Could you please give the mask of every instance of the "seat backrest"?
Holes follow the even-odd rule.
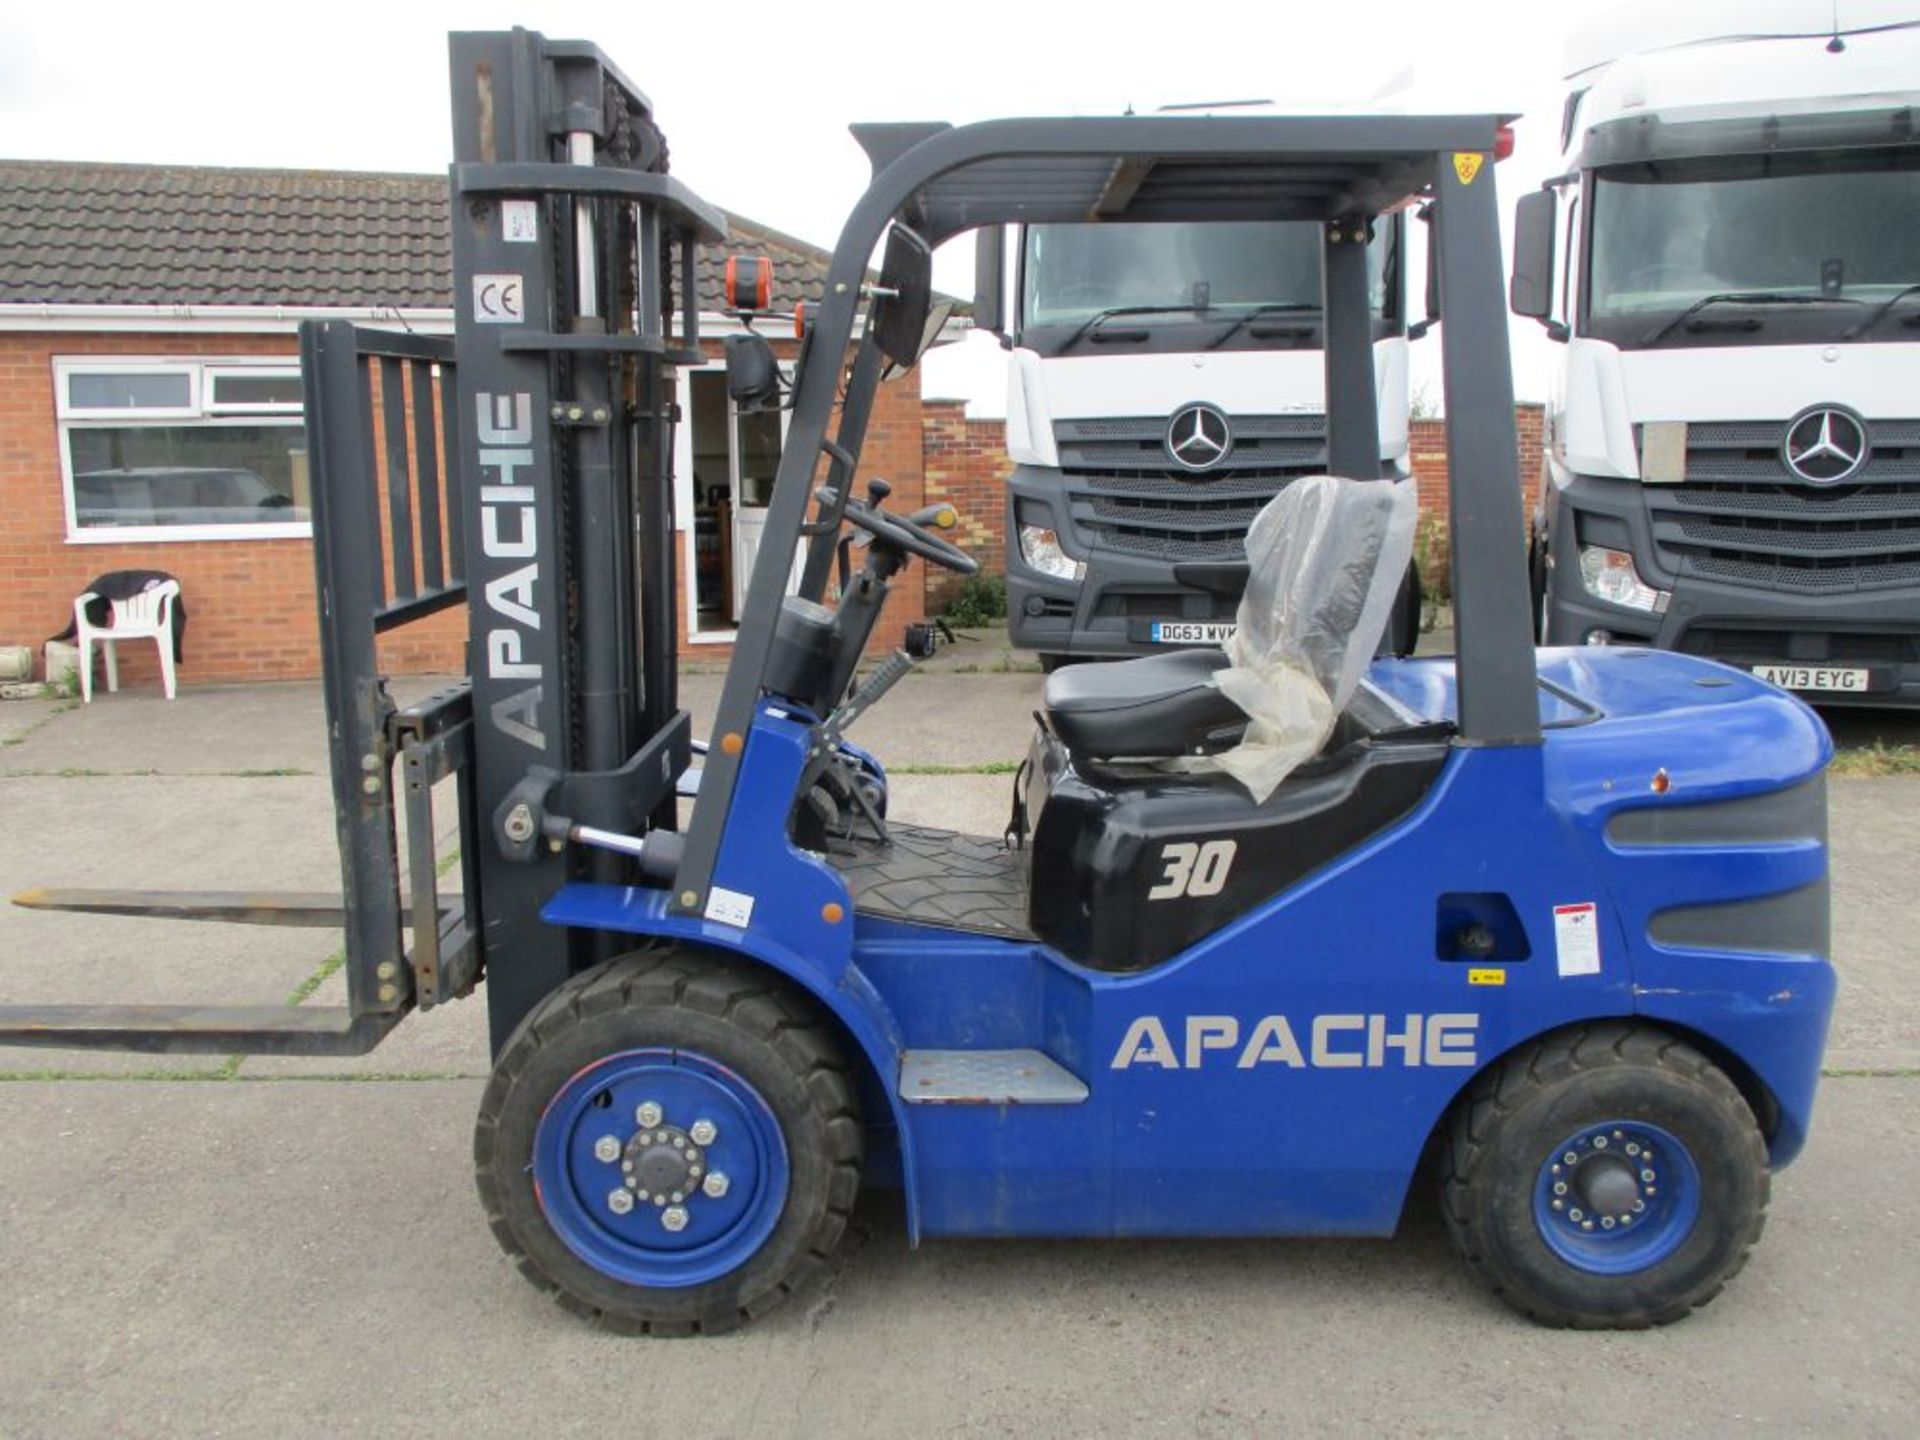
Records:
[[[179,582],[170,580],[151,587],[129,598],[112,602],[112,629],[154,629],[170,620],[170,600],[180,592]]]
[[[1229,651],[1233,666],[1262,671],[1279,664],[1305,668],[1323,687],[1336,713],[1343,708],[1378,648],[1411,554],[1418,507],[1415,488],[1407,481],[1361,481],[1315,475],[1289,483],[1256,517],[1245,540],[1250,572]]]

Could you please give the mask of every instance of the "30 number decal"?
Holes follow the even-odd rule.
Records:
[[[1186,897],[1207,897],[1219,894],[1224,887],[1237,849],[1237,841],[1217,840],[1204,843],[1178,842],[1165,845],[1160,858],[1165,868],[1161,881],[1147,893],[1149,901]]]

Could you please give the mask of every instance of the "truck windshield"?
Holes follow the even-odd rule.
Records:
[[[1910,149],[1793,156],[1778,155],[1637,164],[1596,172],[1592,193],[1587,333],[1621,345],[1816,343],[1845,337],[1860,319],[1861,307],[1885,303],[1920,277],[1920,153]],[[1867,338],[1912,338],[1892,321]],[[1743,306],[1742,295],[1809,303]],[[1712,295],[1725,300],[1682,321],[1688,310]]]
[[[1128,316],[1128,326],[1190,323],[1197,313],[1210,313],[1219,324],[1229,324],[1254,307],[1320,306],[1321,294],[1319,226],[1300,222],[1242,222],[1219,224],[1060,224],[1029,227],[1025,237],[1023,327],[1077,326],[1096,313],[1120,308],[1149,307]],[[1394,228],[1383,220],[1370,250],[1371,290],[1376,315],[1385,304],[1387,238]]]

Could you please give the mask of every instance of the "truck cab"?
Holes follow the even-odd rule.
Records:
[[[1168,645],[1220,644],[1228,637],[1245,578],[1244,533],[1259,509],[1290,481],[1326,469],[1327,424],[1322,361],[1321,226],[1261,218],[1213,225],[1101,221],[1015,226],[1005,342],[1009,348],[1006,556],[1010,635],[1015,646],[1040,652],[1046,662],[1144,653]],[[1402,214],[1378,217],[1366,241],[1374,376],[1381,412],[1377,475],[1406,476],[1408,396]]]
[[[1873,27],[1859,6],[1780,4],[1742,15],[1737,36],[1631,9],[1575,33],[1567,50],[1562,172],[1519,203],[1512,302],[1560,343],[1549,384],[1539,503],[1532,517],[1532,581],[1543,643],[1652,645],[1723,660],[1825,703],[1920,704],[1920,344],[1920,139],[1912,129],[1920,29]]]

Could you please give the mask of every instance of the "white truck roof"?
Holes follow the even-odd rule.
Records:
[[[1590,73],[1623,57],[1692,46],[1772,38],[1845,36],[1920,23],[1920,7],[1911,0],[1697,0],[1683,6],[1668,0],[1627,0],[1599,11],[1570,30],[1563,54],[1562,75],[1570,81],[1593,78]]]

